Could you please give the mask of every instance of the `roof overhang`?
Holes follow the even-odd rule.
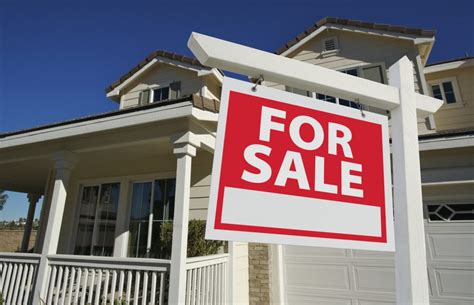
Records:
[[[417,47],[422,58],[423,65],[425,64],[428,58],[435,40],[435,37],[421,37],[417,35],[372,29],[367,29],[348,25],[344,25],[328,23],[324,25],[319,27],[314,31],[280,54],[283,56],[287,56],[317,36],[326,31],[330,29],[354,33],[364,34],[397,39],[412,41]]]
[[[474,66],[474,58],[470,57],[472,58],[468,58],[451,61],[427,66],[424,69],[424,73],[427,74],[439,72],[454,69],[468,67]]]

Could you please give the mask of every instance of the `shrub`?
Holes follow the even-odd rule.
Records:
[[[4,294],[0,293],[0,305],[3,305],[4,303],[3,295]]]
[[[205,230],[206,222],[202,220],[193,219],[189,221],[188,232],[188,242],[187,257],[193,257],[217,254],[220,248],[224,245],[224,241],[206,240],[205,237]],[[171,254],[172,240],[173,222],[167,222],[162,224],[160,237],[161,245],[161,252],[165,258],[170,258]]]

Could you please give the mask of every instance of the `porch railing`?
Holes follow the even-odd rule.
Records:
[[[217,255],[206,256],[191,258],[187,258],[186,271],[186,305],[204,305],[225,304],[227,296],[227,276],[228,254],[219,254]]]
[[[166,274],[169,273],[170,260],[154,259],[118,258],[69,255],[53,255],[48,257],[50,268],[50,272],[46,305],[70,304],[113,305],[164,304],[165,296],[167,278]]]
[[[26,305],[30,303],[34,289],[34,285],[37,269],[41,256],[37,254],[19,253],[0,253],[0,293],[5,305]]]

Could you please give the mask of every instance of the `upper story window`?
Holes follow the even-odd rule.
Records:
[[[140,92],[139,99],[139,106],[145,105],[151,103],[164,101],[176,99],[181,96],[181,82],[173,82],[166,86],[153,87],[144,91]]]
[[[160,88],[152,90],[152,102],[156,102],[166,100],[170,99],[169,98],[169,92],[170,88],[168,87],[162,87],[164,88]]]
[[[433,97],[444,101],[446,105],[461,105],[461,100],[456,80],[455,78],[448,78],[450,79],[445,79],[429,81],[429,84],[431,88],[431,92]]]

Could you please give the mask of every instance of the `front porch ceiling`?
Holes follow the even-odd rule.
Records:
[[[173,160],[173,167],[175,163],[172,140],[178,134],[182,134],[191,130],[198,134],[210,134],[204,130],[199,130],[198,125],[190,122],[190,118],[180,118],[116,128],[103,131],[88,133],[87,126],[76,127],[83,129],[84,133],[52,140],[41,141],[4,148],[0,148],[0,188],[12,191],[43,194],[48,176],[54,165],[51,157],[56,151],[66,150],[75,154],[79,160],[73,173],[83,177],[122,175],[130,175],[130,169],[140,172],[146,172],[147,168],[145,160],[153,163],[158,162],[167,162]],[[203,145],[203,149],[209,149]]]

